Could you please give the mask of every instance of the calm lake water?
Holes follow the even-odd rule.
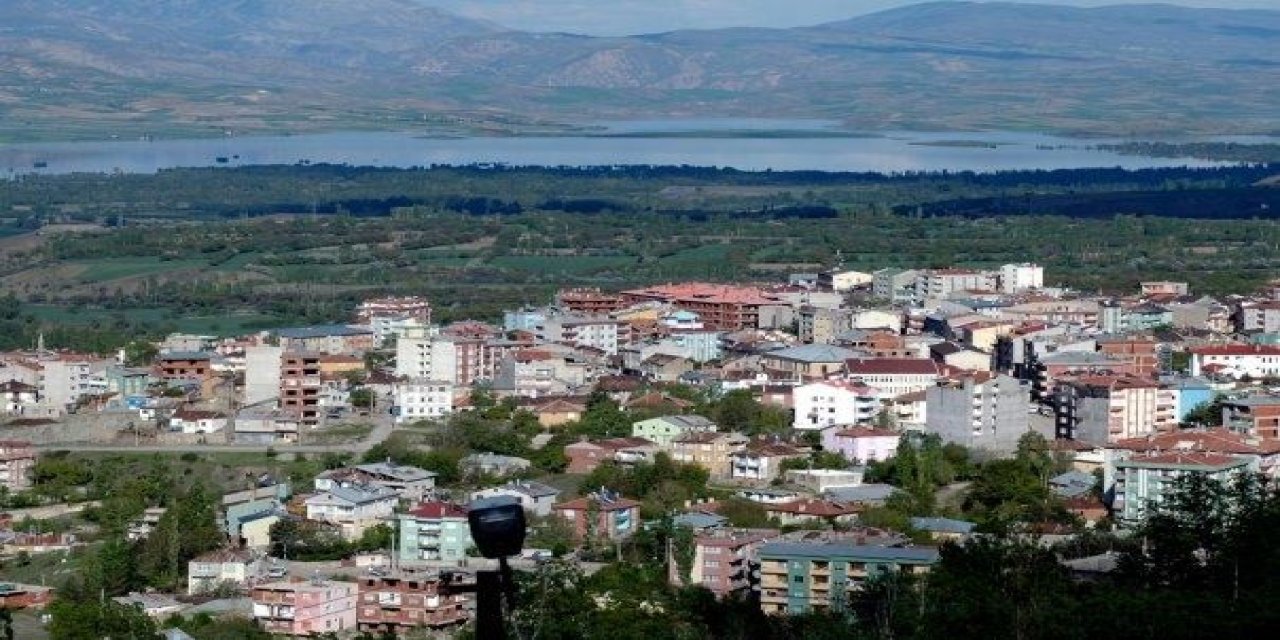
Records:
[[[595,123],[591,135],[544,137],[492,137],[430,138],[411,133],[377,132],[345,132],[309,135],[166,140],[39,143],[0,145],[0,170],[5,176],[25,173],[120,172],[148,173],[167,168],[299,163],[341,163],[365,166],[408,167],[436,164],[501,163],[511,165],[626,165],[630,164],[721,166],[750,170],[819,170],[895,172],[949,170],[981,171],[1099,167],[1213,166],[1217,163],[1193,159],[1166,159],[1125,156],[1088,148],[1102,140],[1083,140],[1010,132],[962,133],[893,132],[864,137],[839,131],[837,123],[818,120],[688,119]]]

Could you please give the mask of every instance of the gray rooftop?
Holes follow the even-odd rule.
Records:
[[[559,489],[542,483],[524,480],[516,480],[497,488],[523,494],[533,498],[555,496],[561,493]]]
[[[833,345],[810,344],[781,349],[764,354],[766,357],[806,363],[842,363],[847,359],[859,357],[862,353]]]
[[[400,482],[414,482],[434,478],[439,474],[409,465],[399,465],[388,462],[380,462],[368,464],[358,465],[354,468],[371,475],[384,476]]]
[[[720,527],[728,523],[729,519],[723,516],[701,512],[688,512],[678,515],[673,519],[673,523],[678,526],[682,526],[697,530]]]
[[[1272,406],[1280,405],[1280,396],[1251,396],[1235,400],[1224,400],[1225,404],[1251,407]]]
[[[771,542],[763,544],[759,552],[761,559],[798,557],[820,559],[848,559],[867,562],[895,562],[911,564],[931,564],[938,560],[939,554],[937,549],[925,547],[893,547],[839,543],[823,543],[819,544],[788,542]]]
[[[887,484],[864,484],[859,486],[831,488],[824,492],[824,497],[843,502],[873,502],[886,500],[899,489]]]
[[[1040,358],[1041,363],[1047,365],[1106,365],[1123,364],[1123,362],[1105,353],[1088,351],[1060,351]]]
[[[657,419],[682,429],[695,430],[715,430],[717,425],[706,417],[694,414],[688,415],[677,415],[663,416]]]
[[[388,488],[375,485],[349,485],[347,486],[337,486],[326,492],[338,499],[356,504],[360,504],[393,498],[397,496],[396,492]]]
[[[936,517],[913,517],[910,521],[912,527],[921,531],[941,533],[970,534],[976,526],[976,523],[955,519]]]

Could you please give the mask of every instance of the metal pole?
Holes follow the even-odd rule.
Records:
[[[477,586],[477,612],[476,637],[481,640],[506,640],[507,636],[502,616],[502,580],[500,571],[490,570],[476,572]]]

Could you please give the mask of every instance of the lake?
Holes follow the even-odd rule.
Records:
[[[952,133],[891,132],[870,135],[841,130],[836,122],[815,120],[735,119],[689,119],[590,123],[588,133],[559,136],[433,138],[405,132],[342,132],[321,134],[134,141],[0,144],[0,170],[7,175],[31,173],[118,172],[151,173],[165,168],[281,164],[305,162],[397,167],[491,163],[514,165],[686,165],[732,167],[747,170],[812,170],[897,172],[950,170],[987,172],[1002,170],[1110,167],[1214,166],[1220,163],[1194,159],[1169,159],[1126,156],[1089,147],[1109,140],[1083,140],[1014,132]]]

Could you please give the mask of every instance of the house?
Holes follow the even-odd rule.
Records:
[[[833,426],[821,431],[823,451],[838,453],[854,464],[867,464],[873,462],[887,460],[895,455],[900,442],[900,434],[892,430],[868,426],[845,427]]]
[[[826,469],[796,469],[787,471],[784,476],[787,483],[818,493],[822,493],[839,488],[860,486],[863,482],[865,472],[860,468],[846,470]]]
[[[226,415],[215,411],[203,411],[186,408],[177,410],[169,419],[169,430],[186,434],[205,434],[214,433],[222,430],[226,427],[228,420]]]
[[[933,541],[939,542],[964,540],[973,533],[977,525],[972,522],[940,517],[911,517],[910,522],[911,528],[927,533]]]
[[[440,501],[427,501],[398,516],[400,528],[398,553],[402,562],[409,563],[434,562],[462,562],[473,545],[468,521],[467,508],[453,503]]]
[[[768,352],[762,355],[761,362],[763,368],[794,380],[822,379],[841,372],[844,361],[864,355],[856,351],[837,346],[824,344],[807,344]]]
[[[700,433],[715,433],[718,428],[715,423],[704,417],[696,415],[670,415],[637,422],[632,425],[632,436],[649,440],[664,449],[669,449],[675,439],[688,435]]]
[[[143,514],[129,523],[126,528],[126,539],[132,542],[136,541],[145,540],[155,529],[167,509],[162,507],[150,507],[144,509]]]
[[[554,504],[560,493],[559,489],[537,482],[525,480],[514,480],[502,486],[479,490],[471,494],[470,500],[497,497],[512,497],[518,500],[524,509],[534,515],[544,517],[550,515]]]
[[[558,427],[571,422],[575,422],[581,419],[587,408],[584,403],[557,398],[537,404],[529,409],[538,419],[539,424],[545,428],[551,428]]]
[[[113,597],[112,600],[118,604],[137,608],[150,618],[157,619],[163,619],[180,612],[185,609],[186,605],[167,595],[156,593],[142,593],[132,592],[124,596]]]
[[[670,415],[685,413],[694,407],[696,403],[659,392],[651,392],[628,400],[623,404],[623,408],[629,411],[643,411]]]
[[[438,474],[410,465],[402,465],[388,461],[357,465],[350,467],[325,471],[318,475],[314,482],[315,490],[323,492],[340,486],[367,485],[382,487],[395,492],[399,498],[414,501],[420,500],[429,494],[435,487],[435,480]]]
[[[30,442],[22,441],[0,441],[0,487],[7,489],[11,493],[16,493],[29,489],[32,485],[31,470],[37,461],[37,453]]]
[[[632,437],[625,437],[603,440],[594,442],[586,441],[576,443],[566,446],[564,452],[569,461],[567,472],[573,474],[584,474],[589,473],[602,463],[608,461],[624,464],[633,464],[640,462],[651,461],[660,449],[657,444],[644,438]]]
[[[804,457],[806,453],[795,447],[784,443],[774,443],[763,441],[755,441],[748,444],[745,448],[730,455],[730,479],[760,482],[771,482],[781,474],[782,461]]]
[[[888,571],[911,573],[925,572],[940,558],[937,549],[922,547],[904,547],[865,545],[843,542],[779,542],[765,542],[759,549],[760,566],[760,606],[764,613],[773,615],[815,613],[845,610],[851,592],[856,590],[868,579]]]
[[[374,485],[351,484],[343,486],[335,486],[328,490],[307,498],[304,502],[307,519],[333,524],[340,527],[345,538],[352,540],[359,538],[364,530],[391,516],[398,501],[398,494],[393,490],[382,486]]]
[[[845,361],[845,379],[859,382],[878,391],[881,397],[890,398],[927,389],[935,383],[940,374],[939,366],[932,360],[927,358],[856,358]]]
[[[629,537],[638,530],[641,524],[639,509],[640,502],[624,498],[610,491],[603,490],[578,499],[554,505],[552,509],[554,515],[563,519],[569,523],[577,540],[581,541],[597,539],[615,540]]]
[[[53,587],[29,585],[10,582],[0,583],[0,609],[10,611],[29,609],[42,609],[52,601],[54,592]]]
[[[863,484],[858,486],[832,487],[823,492],[823,498],[844,504],[868,507],[883,506],[891,496],[900,490],[891,485],[883,484]]]
[[[694,432],[679,437],[671,442],[671,458],[676,462],[695,465],[707,470],[713,479],[728,479],[731,475],[733,455],[745,449],[750,440],[747,436],[736,433]]]
[[[862,511],[862,507],[829,500],[805,498],[787,503],[766,505],[765,510],[768,517],[776,519],[782,526],[820,522],[833,525],[839,523],[851,523],[856,521],[858,513]]]
[[[246,408],[236,415],[234,426],[235,444],[252,444],[261,445],[298,443],[302,424],[296,418],[277,411],[260,408]]]
[[[767,541],[777,537],[780,532],[769,529],[729,529],[720,528],[696,533],[693,542],[693,556],[687,577],[682,575],[680,562],[667,562],[670,583],[674,585],[696,585],[709,589],[718,599],[737,594],[744,594],[749,591],[753,582],[753,573],[759,568],[758,549]]]
[[[643,359],[638,368],[638,373],[646,379],[657,382],[670,383],[679,382],[682,376],[695,370],[695,364],[691,359],[671,354],[656,353]]]
[[[459,467],[468,474],[481,474],[499,477],[508,477],[522,472],[531,468],[532,464],[530,460],[514,456],[508,456],[489,453],[477,453],[466,456],[460,460]]]
[[[261,574],[262,568],[260,559],[255,559],[247,550],[221,549],[202,554],[188,562],[187,595],[197,595],[207,593],[226,587],[241,589],[251,587]]]
[[[160,381],[171,387],[190,385],[198,389],[201,395],[206,397],[212,394],[216,378],[212,368],[212,354],[204,352],[170,352],[156,357],[156,373]]]
[[[793,428],[800,430],[820,430],[836,425],[850,425],[867,423],[873,420],[881,410],[880,393],[877,389],[856,382],[841,380],[825,380],[795,387],[791,390],[794,413]]]
[[[363,634],[400,636],[418,629],[441,629],[466,623],[470,617],[469,610],[475,606],[469,594],[447,588],[440,573],[419,573],[398,571],[388,575],[369,575],[359,578],[357,622],[358,628]]]
[[[358,587],[357,583],[314,579],[300,582],[276,582],[258,585],[252,589],[251,596],[254,618],[265,631],[274,634],[305,637],[332,634],[339,635],[357,629],[357,613]]]
[[[1061,498],[1069,499],[1090,494],[1096,483],[1096,479],[1092,474],[1073,469],[1049,479],[1048,483],[1051,490]]]

